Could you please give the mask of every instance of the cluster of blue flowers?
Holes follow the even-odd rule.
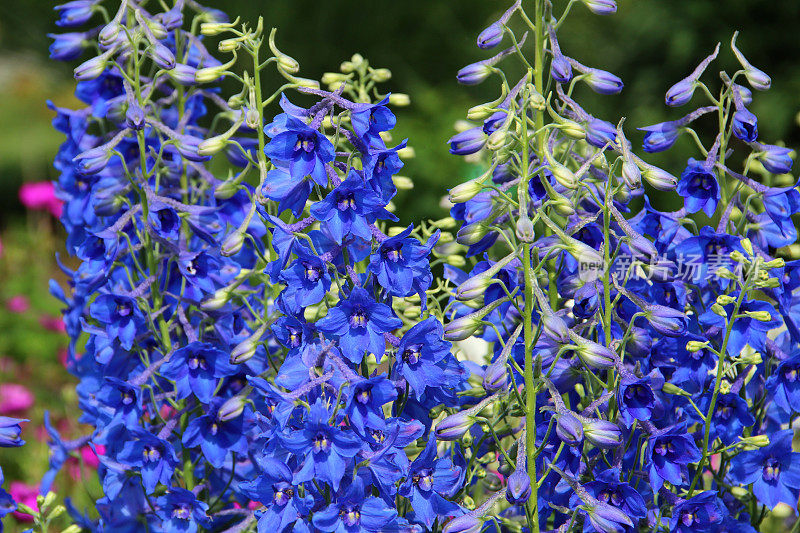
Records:
[[[792,218],[800,208],[789,149],[760,142],[751,91],[769,89],[770,77],[749,63],[732,39],[730,47],[741,69],[721,76],[717,96],[701,79],[720,47],[665,95],[668,106],[686,105],[699,91],[710,103],[676,120],[644,128],[644,152],[666,151],[685,134],[701,152],[678,177],[637,157],[621,126],[592,116],[577,101],[581,81],[597,94],[614,95],[624,88],[619,77],[571,58],[558,42],[557,31],[576,1],[557,14],[549,0],[518,1],[477,37],[479,48],[510,47],[459,72],[457,80],[470,86],[496,76],[502,83],[499,98],[468,110],[473,126],[449,139],[450,151],[481,162],[483,175],[450,189],[450,218],[398,228],[391,200],[410,180],[399,175],[408,146],[391,141],[396,119],[388,105],[406,103],[405,95],[383,95],[375,87],[391,75],[357,55],[317,83],[297,76],[299,64],[275,46],[275,32],[230,22],[223,13],[186,0],[153,14],[138,0],[122,0],[112,17],[99,0],[76,0],[58,7],[60,27],[76,28],[103,17],[94,29],[53,36],[52,58],[70,61],[93,52],[74,72],[83,110],[56,109],[55,127],[67,137],[56,159],[68,251],[79,260],[67,290],[51,287],[65,305],[70,370],[79,378],[80,421],[95,429],[82,438],[66,442],[50,424],[51,460],[40,490],[47,494],[65,460],[86,444],[97,449],[103,494],[86,516],[68,506],[77,525],[89,531],[443,531],[448,533],[490,531],[754,531],[780,503],[796,510],[800,486],[800,454],[793,452],[791,423],[800,406],[799,263],[781,258],[798,237]],[[691,126],[716,116],[719,131],[709,146]],[[0,445],[19,443],[19,420],[1,421]],[[512,85],[500,63],[518,57],[526,73]],[[615,0],[579,0],[601,16],[616,12]],[[265,97],[265,67],[275,67],[284,85]],[[223,78],[241,83],[241,91],[226,100],[216,82]],[[209,36],[231,60],[222,63],[206,50]],[[663,211],[664,196],[684,199],[679,211]],[[263,111],[276,102],[283,111],[268,122]],[[244,60],[249,70],[232,72]]]
[[[749,63],[732,39],[730,46],[739,68],[732,76],[722,72],[720,90],[710,89],[700,77],[720,52],[720,46],[689,75],[667,91],[666,104],[675,107],[691,103],[696,90],[711,102],[682,118],[644,128],[644,152],[667,151],[682,134],[691,137],[702,157],[690,159],[679,178],[635,155],[622,127],[592,116],[576,102],[580,81],[599,94],[618,94],[624,85],[610,72],[581,65],[560,46],[556,33],[574,3],[558,14],[549,0],[536,0],[527,13],[520,0],[478,36],[478,46],[487,50],[507,40],[509,49],[459,71],[458,81],[471,86],[496,75],[503,82],[499,99],[470,109],[468,118],[481,123],[450,138],[451,153],[483,161],[484,174],[450,189],[451,216],[462,223],[457,238],[472,269],[446,269],[453,292],[445,338],[480,337],[493,355],[483,371],[484,399],[473,408],[451,412],[435,429],[441,438],[481,444],[473,453],[486,470],[497,472],[495,483],[509,505],[477,509],[458,519],[462,527],[526,527],[531,531],[756,531],[766,516],[781,503],[796,512],[800,490],[800,454],[793,452],[791,424],[800,408],[800,349],[797,261],[785,261],[786,247],[798,241],[792,217],[800,208],[789,149],[760,142],[756,117],[748,110],[753,90],[768,90],[770,77]],[[719,127],[715,141],[705,145],[692,124],[711,113]],[[519,57],[527,74],[513,85],[499,64],[509,56]],[[605,16],[617,11],[614,0],[582,0],[592,12]],[[669,190],[682,196],[684,208],[674,212],[661,210]],[[513,30],[515,16],[527,31],[521,38]],[[524,51],[533,39],[532,55]]]
[[[95,429],[80,439],[66,442],[50,424],[51,461],[40,491],[47,494],[66,459],[85,444],[97,449],[102,496],[87,516],[69,507],[78,525],[90,531],[324,531],[424,531],[465,511],[451,499],[462,486],[467,461],[457,450],[438,450],[429,414],[432,409],[460,406],[469,373],[445,340],[438,301],[427,296],[433,280],[429,257],[440,235],[434,227],[389,228],[391,200],[408,179],[396,176],[406,144],[390,145],[396,118],[386,105],[406,102],[405,95],[381,96],[374,87],[391,76],[357,55],[324,78],[331,91],[297,76],[298,63],[275,46],[275,33],[228,22],[226,15],[190,0],[179,0],[168,11],[151,13],[141,1],[123,0],[112,18],[96,0],[60,5],[58,25],[73,28],[103,16],[104,24],[84,32],[53,35],[52,57],[70,61],[93,49],[96,53],[75,69],[76,95],[87,106],[81,110],[56,109],[55,127],[67,137],[56,158],[68,251],[80,260],[66,292],[54,284],[51,290],[66,304],[65,321],[71,341],[68,366],[79,379],[80,421]],[[286,85],[268,97],[262,96],[263,68],[274,64]],[[214,83],[225,76],[242,82],[242,92],[225,100]],[[233,56],[223,65],[203,45],[218,35],[220,50]],[[283,92],[292,88],[313,104],[306,108],[292,104]],[[239,56],[252,61],[252,70],[239,74],[229,71]],[[283,111],[267,124],[262,113],[274,101]]]

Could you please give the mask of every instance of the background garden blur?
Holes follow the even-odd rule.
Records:
[[[82,430],[66,423],[77,412],[74,385],[61,363],[66,342],[58,316],[60,303],[48,294],[48,280],[60,278],[54,255],[62,248],[63,234],[53,213],[58,206],[36,203],[36,193],[21,202],[20,189],[24,184],[56,179],[51,160],[63,138],[49,126],[53,113],[44,105],[48,98],[60,106],[75,107],[70,66],[48,60],[48,33],[55,31],[51,0],[0,1],[0,332],[0,402],[0,414],[30,419],[22,434],[29,443],[22,449],[0,450],[0,465],[19,499],[26,487],[20,483],[38,480],[47,468],[48,454],[42,420],[45,409],[51,410],[54,424],[67,439],[77,437]],[[483,57],[474,45],[476,34],[511,4],[508,0],[214,0],[205,3],[254,22],[262,14],[268,26],[277,26],[279,48],[299,60],[303,77],[319,79],[324,71],[334,71],[355,52],[361,52],[374,66],[392,69],[393,79],[385,86],[411,96],[411,106],[398,110],[397,141],[407,136],[416,153],[402,173],[414,179],[415,190],[397,196],[397,212],[403,221],[444,216],[440,201],[446,190],[475,173],[461,158],[449,154],[446,142],[468,107],[495,98],[494,86],[460,87],[455,80],[457,69]],[[642,139],[632,128],[678,118],[681,112],[664,106],[664,93],[671,84],[687,75],[718,41],[729,42],[734,30],[742,30],[738,43],[752,63],[773,76],[773,90],[755,96],[751,109],[758,117],[762,138],[783,140],[788,146],[800,146],[800,129],[795,120],[800,107],[800,3],[796,0],[619,0],[619,14],[606,18],[592,16],[582,5],[575,5],[574,21],[558,34],[565,54],[579,50],[583,63],[617,73],[627,84],[619,97],[598,97],[585,90],[584,107],[596,116],[614,123],[626,115],[626,130],[636,147]],[[92,451],[88,450],[56,483],[59,492],[73,495],[78,505],[95,498],[99,487],[78,487],[82,469],[96,465]],[[690,139],[683,135],[676,149],[647,159],[678,176],[686,161]],[[23,527],[9,516],[6,530],[14,531]],[[726,68],[733,65],[733,56],[721,54]]]

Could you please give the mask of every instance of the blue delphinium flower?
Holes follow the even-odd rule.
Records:
[[[386,106],[389,100],[388,96],[379,102],[374,104],[366,105],[351,114],[351,123],[356,134],[368,145],[372,144],[383,145],[379,133],[393,129],[396,123],[396,117]]]
[[[374,300],[365,289],[357,287],[352,290],[349,297],[339,302],[337,306],[329,310],[327,315],[317,323],[317,328],[323,333],[337,339],[344,356],[354,363],[360,363],[365,353],[369,352],[375,355],[376,359],[380,360],[385,352],[386,344],[383,334],[400,327],[403,323],[395,317],[390,307]]]
[[[728,514],[724,505],[719,499],[715,491],[704,491],[687,500],[680,501],[675,505],[670,523],[670,530],[676,533],[690,533],[719,531],[722,523]]]
[[[383,376],[375,376],[352,385],[352,391],[345,410],[354,429],[360,434],[364,434],[368,429],[379,430],[384,430],[386,425],[383,413],[383,406],[393,400],[397,395],[394,385]]]
[[[21,423],[28,421],[23,419],[18,419],[4,416],[0,416],[0,447],[18,447],[23,445],[26,442],[20,438],[21,432]]]
[[[90,310],[91,317],[97,320],[104,328],[109,337],[118,339],[122,347],[126,349],[131,349],[136,335],[143,323],[137,303],[133,298],[127,296],[110,294],[104,294],[97,297],[91,305]]]
[[[369,269],[377,278],[381,286],[388,290],[391,295],[402,297],[409,296],[415,292],[419,294],[422,302],[426,301],[425,292],[430,286],[432,277],[428,257],[438,238],[438,232],[434,233],[423,246],[418,240],[409,236],[413,228],[409,227],[404,231],[393,237],[388,238],[383,241],[376,252],[371,255]]]
[[[649,467],[649,477],[652,490],[658,490],[666,480],[673,485],[678,486],[683,485],[683,478],[687,471],[686,465],[700,461],[701,454],[690,434],[686,433],[685,428],[678,426],[673,426],[657,432],[650,436],[647,449],[646,456]]]
[[[289,311],[293,313],[300,312],[303,308],[321,302],[331,285],[331,278],[328,272],[326,264],[318,257],[310,253],[303,246],[299,246],[294,249],[297,259],[279,274],[279,279],[287,285],[280,296]]]
[[[451,377],[447,372],[448,360],[453,357],[450,352],[452,344],[443,339],[444,332],[442,324],[434,317],[429,317],[417,324],[404,334],[398,346],[394,371],[404,378],[418,399],[422,398],[428,388],[432,389],[451,386],[448,382]]]
[[[621,380],[618,399],[620,414],[623,420],[628,427],[632,424],[634,420],[649,420],[656,405],[656,400],[649,377],[639,379],[633,377],[625,377]]]
[[[286,113],[277,116],[272,123],[265,126],[265,131],[271,139],[264,149],[266,155],[272,159],[287,163],[291,177],[298,182],[307,176],[311,176],[318,185],[325,187],[328,181],[325,165],[334,160],[334,148],[332,143],[321,133],[313,129],[301,120]]]
[[[246,455],[248,450],[248,442],[243,430],[244,426],[244,414],[229,418],[221,416],[221,408],[225,402],[225,398],[213,397],[208,407],[205,414],[191,420],[183,434],[182,443],[186,448],[200,447],[206,460],[216,468],[222,467],[230,451],[241,457]]]
[[[333,490],[337,490],[344,474],[347,460],[355,456],[362,449],[362,444],[356,434],[350,430],[331,425],[331,412],[322,399],[318,399],[309,409],[301,428],[281,435],[281,441],[286,448],[297,456],[301,463],[299,470],[294,473],[293,483],[297,484],[316,479],[329,483]]]
[[[701,210],[705,212],[707,216],[712,217],[720,200],[721,192],[715,175],[708,163],[690,158],[678,184],[677,191],[685,200],[686,210],[690,213],[695,213]]]
[[[229,355],[212,344],[195,341],[175,351],[160,369],[160,373],[165,377],[175,381],[178,398],[186,398],[193,393],[202,403],[210,403],[218,384],[219,379],[236,373],[236,368],[229,364]]]
[[[752,484],[755,497],[770,509],[774,509],[777,504],[783,502],[794,508],[797,506],[798,496],[800,492],[800,453],[792,452],[792,440],[794,432],[790,430],[783,430],[770,435],[770,443],[766,446],[755,450],[742,452],[733,459],[730,475],[736,482],[744,485]]]
[[[612,506],[620,510],[632,520],[634,527],[623,525],[623,531],[635,531],[636,522],[646,517],[647,509],[644,499],[638,491],[630,484],[620,480],[620,473],[619,469],[612,468],[595,475],[595,480],[583,485],[587,492],[602,503]],[[573,494],[570,498],[570,507],[574,508],[582,503],[577,494]],[[597,531],[588,520],[584,525],[583,531],[587,533]]]
[[[365,183],[362,177],[355,170],[351,170],[346,179],[334,189],[321,201],[313,205],[310,211],[315,218],[323,223],[337,243],[341,244],[346,236],[353,235],[365,240],[370,240],[372,235],[370,225],[378,219],[387,219],[396,220],[396,217],[384,209],[385,201]]]
[[[313,524],[318,530],[325,532],[345,532],[349,533],[400,530],[396,522],[398,512],[381,499],[373,496],[365,496],[366,488],[360,477],[356,477],[344,493],[328,506],[314,513]]]
[[[422,524],[427,528],[431,528],[437,517],[456,516],[462,514],[461,507],[445,498],[453,495],[458,489],[458,481],[462,474],[461,468],[453,464],[452,460],[448,457],[437,458],[436,440],[432,432],[425,448],[410,466],[408,475],[400,488],[400,494],[410,499],[414,512],[414,521]]]
[[[768,379],[765,386],[767,391],[771,391],[772,396],[776,404],[788,414],[796,412],[800,412],[800,352],[795,352],[788,358],[780,363]]]
[[[164,531],[174,531],[184,533],[196,533],[199,526],[205,526],[210,522],[207,513],[208,505],[198,499],[191,491],[180,488],[172,488],[164,495],[159,498],[158,516],[161,520],[161,526]]]
[[[120,452],[116,458],[121,462],[132,467],[136,467],[141,474],[143,486],[148,494],[152,494],[159,483],[169,487],[172,474],[179,462],[173,445],[168,441],[158,437],[140,428],[133,428],[130,435],[136,439],[124,443]]]

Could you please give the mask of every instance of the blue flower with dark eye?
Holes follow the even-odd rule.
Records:
[[[120,345],[127,350],[131,349],[137,332],[143,323],[139,309],[135,300],[128,296],[109,294],[102,294],[92,302],[89,313],[91,317],[97,320],[104,328],[109,337],[119,339]]]
[[[192,393],[203,403],[209,403],[214,395],[219,379],[236,373],[238,369],[229,363],[230,355],[211,344],[195,341],[175,351],[166,363],[162,365],[159,371],[166,378],[175,381],[178,399],[188,398]]]
[[[398,512],[381,499],[373,496],[365,496],[369,491],[360,477],[356,477],[344,493],[336,498],[331,504],[324,508],[315,512],[312,521],[316,529],[323,532],[350,533],[392,531],[401,531],[396,522]]]
[[[770,509],[774,509],[778,503],[785,503],[791,507],[796,509],[800,484],[800,454],[792,451],[793,430],[789,429],[777,432],[769,436],[770,444],[764,447],[755,450],[742,452],[732,460],[731,477],[738,483],[745,485],[752,484],[753,488],[753,493],[759,501]]]
[[[789,414],[800,412],[800,352],[794,352],[789,358],[781,362],[766,382],[765,389],[771,393],[776,405]]]
[[[439,236],[438,231],[432,235],[423,246],[417,239],[409,237],[414,226],[409,226],[406,230],[395,236],[384,240],[370,258],[369,270],[377,277],[379,284],[395,296],[402,297],[409,296],[415,292],[419,295],[424,306],[426,299],[425,292],[430,286],[432,277],[428,257]]]
[[[697,462],[701,459],[701,453],[692,438],[682,426],[672,426],[651,435],[646,452],[646,462],[649,466],[649,477],[651,486],[654,491],[658,490],[665,480],[676,486],[681,486],[683,482],[683,476],[686,472],[686,465]]]
[[[346,179],[337,187],[328,193],[326,197],[312,206],[310,210],[312,216],[325,224],[336,243],[341,245],[346,235],[354,235],[365,240],[370,240],[372,236],[370,225],[378,219],[385,219],[398,220],[395,216],[384,209],[385,203],[376,192],[370,188],[356,171],[351,170]]]
[[[104,377],[104,382],[97,393],[96,398],[104,407],[108,409],[109,425],[119,422],[126,426],[135,426],[138,419],[141,414],[139,396],[139,390],[129,383],[114,377]],[[105,410],[101,411],[106,414]]]
[[[180,236],[181,224],[181,219],[175,209],[167,205],[162,202],[154,201],[150,206],[148,214],[148,227],[156,236],[164,240],[172,243],[177,242]]]
[[[219,272],[220,262],[217,258],[205,251],[199,252],[185,252],[181,253],[177,261],[178,268],[182,276],[190,285],[203,294],[212,293],[217,289],[212,276]]]
[[[364,288],[356,287],[352,291],[348,298],[344,299],[335,307],[329,310],[327,315],[317,323],[317,327],[321,332],[338,340],[341,351],[351,362],[360,363],[365,353],[370,351],[379,362],[385,352],[386,344],[383,334],[389,332],[402,326],[402,322],[394,316],[391,308],[384,304],[376,302]]]
[[[690,158],[677,186],[677,191],[685,200],[685,208],[690,213],[695,213],[702,210],[711,218],[714,214],[721,196],[719,185],[715,175],[710,166],[704,161],[700,161]]]
[[[674,506],[670,523],[670,531],[676,533],[682,533],[715,532],[720,531],[723,520],[727,517],[728,513],[724,505],[719,499],[715,491],[704,491],[687,500],[682,500]]]
[[[364,175],[371,186],[386,203],[394,197],[397,191],[392,178],[404,165],[397,152],[405,147],[407,143],[405,140],[398,145],[392,148],[378,148],[371,146],[368,153],[364,154],[363,163]]]
[[[288,314],[278,318],[272,327],[272,331],[278,341],[288,349],[290,355],[295,353],[308,343],[313,342],[314,325],[308,323],[300,317],[296,317]]]
[[[141,474],[143,485],[147,494],[152,494],[159,483],[169,486],[174,469],[178,464],[178,460],[172,444],[140,428],[133,428],[130,433],[137,440],[130,440],[124,443],[121,450],[117,455],[117,460],[122,463],[136,468]]]
[[[397,395],[394,384],[384,376],[380,375],[352,384],[352,390],[345,411],[348,415],[352,426],[358,432],[363,435],[369,429],[384,431],[386,424],[383,413],[383,405],[395,399]]]
[[[445,517],[459,516],[464,513],[459,506],[446,498],[452,497],[459,488],[463,473],[461,468],[455,465],[449,457],[437,458],[436,438],[431,431],[426,447],[419,455],[410,466],[408,475],[400,488],[399,493],[411,500],[411,504],[414,511],[414,517],[412,521],[423,524],[429,529],[439,517],[443,523]]]
[[[736,443],[743,434],[743,429],[752,426],[756,421],[750,412],[746,401],[737,394],[731,392],[726,394],[719,393],[710,425],[711,429],[710,435],[712,440],[718,437],[727,446]],[[711,394],[707,393],[697,402],[702,412],[708,412],[710,406]]]
[[[345,472],[347,464],[362,448],[362,443],[355,433],[331,423],[331,413],[322,399],[318,399],[308,410],[305,421],[301,429],[291,431],[281,436],[281,441],[286,448],[297,456],[302,463],[300,470],[294,473],[293,483],[298,484],[315,479],[327,482],[336,491]]]
[[[388,96],[376,104],[366,105],[362,106],[359,110],[352,112],[350,116],[353,129],[358,136],[367,144],[374,144],[383,145],[379,133],[390,130],[396,125],[396,117],[386,106],[389,100]]]
[[[267,178],[261,188],[261,193],[268,199],[279,202],[278,207],[278,214],[283,213],[287,208],[291,211],[295,217],[299,217],[305,206],[313,187],[313,181],[306,178],[298,180],[292,177],[286,169],[278,167],[267,172]]]
[[[777,313],[773,305],[765,301],[752,299],[745,297],[740,305],[738,314],[733,322],[726,351],[732,356],[741,353],[745,346],[749,345],[757,350],[764,350],[768,332],[781,325],[781,321],[776,318]],[[725,327],[725,318],[715,313],[710,309],[698,317],[702,325],[709,326]],[[756,320],[750,313],[763,313],[769,320]],[[733,312],[733,303],[723,306],[729,315]],[[731,293],[731,297],[738,298],[738,291]]]
[[[656,401],[651,384],[651,379],[648,377],[638,379],[633,376],[629,377],[624,377],[621,381],[617,398],[621,417],[626,426],[630,427],[634,420],[650,420]]]
[[[198,500],[194,493],[185,489],[173,487],[165,495],[158,498],[157,516],[161,521],[162,531],[173,531],[183,533],[196,533],[199,526],[208,525],[210,521],[207,514],[208,506],[205,502]]]
[[[299,181],[310,175],[315,182],[322,187],[327,187],[328,179],[325,165],[333,160],[335,154],[333,144],[320,132],[311,128],[301,120],[286,113],[282,113],[275,118],[272,123],[265,126],[265,133],[272,139],[264,148],[265,154],[271,159],[287,163],[291,177],[295,180]]]
[[[647,516],[647,507],[641,494],[628,483],[620,480],[620,469],[612,468],[595,475],[595,480],[583,485],[589,494],[601,502],[616,508],[620,510],[632,520],[635,526],[637,521]],[[574,508],[582,504],[578,494],[571,494],[569,506]],[[583,531],[587,533],[597,531],[590,522],[586,520]],[[618,526],[622,525],[622,532],[636,531],[636,528],[616,523]]]
[[[327,265],[319,258],[307,252],[303,246],[297,246],[294,251],[298,258],[291,265],[280,273],[279,279],[287,285],[282,292],[280,298],[285,304],[287,309],[292,313],[299,313],[304,308],[321,302],[331,285],[331,278],[327,271]]]
[[[258,465],[262,472],[256,479],[239,483],[239,490],[254,501],[262,502],[266,508],[258,519],[258,531],[277,532],[287,531],[287,527],[298,521],[295,531],[308,531],[301,518],[310,515],[313,498],[308,492],[301,498],[292,482],[292,473],[286,463],[270,456],[258,458]]]
[[[248,450],[248,443],[244,429],[244,414],[232,417],[224,416],[228,414],[219,410],[225,402],[225,398],[213,397],[204,414],[190,421],[183,434],[182,441],[183,445],[188,448],[200,447],[205,458],[213,467],[218,468],[222,467],[229,452],[233,452],[242,457],[246,455]]]
[[[451,358],[451,343],[443,339],[443,326],[436,317],[430,316],[424,320],[418,323],[405,333],[398,346],[394,371],[404,378],[413,391],[418,400],[422,399],[427,389],[435,389],[441,387],[455,386],[451,381],[452,375],[447,372],[448,368],[446,359]]]

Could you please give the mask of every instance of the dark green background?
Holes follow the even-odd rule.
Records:
[[[397,138],[408,137],[418,156],[403,171],[417,182],[415,194],[402,193],[397,202],[404,220],[441,214],[438,202],[445,189],[463,180],[471,170],[458,158],[447,153],[446,140],[453,132],[453,125],[471,105],[494,98],[498,87],[491,81],[479,87],[458,86],[454,75],[462,65],[487,57],[488,53],[474,47],[475,35],[510,5],[510,0],[346,0],[326,1],[278,0],[262,1],[228,0],[209,3],[252,22],[263,14],[267,25],[279,27],[278,46],[301,62],[303,76],[317,78],[325,71],[336,70],[340,62],[358,51],[370,59],[372,65],[391,68],[395,76],[386,88],[411,94],[413,106],[398,111]],[[681,116],[690,109],[669,109],[662,103],[665,90],[688,72],[722,40],[721,66],[732,72],[738,67],[727,45],[735,29],[743,31],[738,44],[752,62],[773,76],[773,90],[756,94],[751,109],[760,117],[761,138],[771,142],[781,139],[796,147],[800,141],[794,118],[800,107],[800,41],[797,28],[800,21],[800,2],[793,0],[620,0],[618,13],[610,17],[594,16],[580,2],[559,34],[563,51],[588,65],[606,69],[620,75],[627,85],[620,96],[599,97],[583,86],[576,96],[588,111],[615,124],[622,115],[627,117],[626,130],[637,148],[642,136],[632,128]],[[47,32],[54,31],[51,1],[28,0],[24,3],[0,1],[0,224],[22,210],[16,201],[16,191],[22,179],[35,180],[54,177],[49,162],[60,137],[48,131],[48,116],[42,100],[49,97],[68,104],[71,67],[47,62]],[[671,152],[646,158],[678,175],[692,149],[686,138]],[[706,80],[715,87],[719,62],[710,68]],[[557,11],[566,2],[556,0]]]

